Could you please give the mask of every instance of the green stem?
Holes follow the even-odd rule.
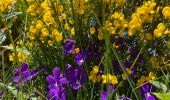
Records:
[[[125,66],[122,62],[116,50],[116,48],[115,50],[112,46],[112,50],[113,52],[116,57],[116,58],[118,61],[122,69],[125,74],[128,81],[130,85],[130,87],[131,87],[133,92],[136,97],[137,100],[141,100],[141,97],[138,91],[133,89],[135,89],[135,84],[125,69]]]

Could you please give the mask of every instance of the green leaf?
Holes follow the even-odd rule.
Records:
[[[34,95],[32,94],[27,94],[17,90],[13,85],[12,87],[10,82],[9,84],[5,85],[2,83],[0,83],[0,87],[4,87],[8,89],[16,98],[22,98],[22,100],[26,100],[29,99],[34,100],[38,100],[38,98],[36,97],[32,97],[29,95]],[[18,96],[23,96],[21,97]]]
[[[151,93],[153,94],[158,98],[162,100],[170,100],[170,92],[168,93]]]
[[[18,93],[18,91],[15,87],[11,86],[11,83],[10,83],[7,85],[2,84],[4,83],[0,83],[0,86],[5,87],[16,97],[18,96],[18,94],[22,94],[22,99],[23,98],[28,98],[27,95],[24,94],[19,91]],[[20,96],[21,96],[21,95],[20,95]]]
[[[17,52],[21,52],[27,55],[30,55],[30,51],[22,49],[23,48],[17,48],[16,50]],[[0,46],[0,47],[5,48],[8,50],[14,51],[14,48],[9,46]]]
[[[151,81],[151,83],[157,87],[157,88],[161,90],[159,91],[164,93],[168,90],[167,89],[166,85],[158,81]]]
[[[5,29],[6,28],[0,30],[0,45],[6,40]]]
[[[5,19],[10,19],[15,16],[22,14],[22,12],[12,12],[14,13],[9,13],[6,17]]]

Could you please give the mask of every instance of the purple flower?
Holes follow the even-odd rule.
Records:
[[[75,60],[79,67],[80,66],[83,64],[84,60],[83,54],[80,52],[76,54],[75,59]]]
[[[69,39],[64,43],[63,47],[65,56],[66,55],[73,53],[75,49],[75,45],[73,40]]]
[[[38,71],[36,70],[30,70],[29,71],[28,66],[25,62],[21,65],[20,70],[18,67],[13,70],[14,74],[14,76],[13,81],[17,83],[21,82],[20,76],[20,74],[22,78],[22,82],[25,83],[31,79],[31,78],[35,77],[38,73]]]
[[[56,87],[54,88],[48,92],[47,96],[48,100],[66,100],[66,89],[63,87],[59,88],[61,87]]]
[[[89,60],[91,56],[92,52],[89,50],[85,50],[87,51],[77,53],[75,57],[75,60],[79,67],[80,66],[85,62],[83,61],[85,61]]]
[[[143,97],[145,97],[146,100],[155,100],[157,99],[153,96],[151,95],[147,95],[151,93],[148,92],[154,92],[156,89],[157,88],[153,85],[149,83],[147,83],[143,85],[140,89],[140,91]]]
[[[67,84],[67,80],[60,71],[61,70],[57,67],[55,67],[53,71],[53,75],[49,75],[46,77],[46,81],[49,83],[48,88],[51,89],[55,88],[56,87],[60,87],[66,84]]]
[[[3,95],[3,92],[0,92],[0,99]]]
[[[66,91],[64,87],[63,86],[67,84],[67,80],[60,71],[61,70],[57,67],[56,66],[53,70],[53,75],[49,75],[46,77],[46,81],[49,83],[48,87],[50,91],[48,92],[47,97],[48,99],[57,100],[65,100]]]
[[[149,83],[147,83],[143,85],[140,90],[142,94],[145,94],[149,92],[154,92],[156,89],[157,88],[153,85]]]
[[[82,86],[86,81],[86,75],[84,69],[81,67],[80,67],[76,69],[72,66],[70,65],[68,65],[66,69],[66,75],[68,79],[70,86],[74,89],[78,89],[82,87]]]
[[[132,100],[128,97],[123,95],[121,99],[122,100]]]
[[[86,61],[90,59],[92,52],[91,50],[86,50],[84,53],[84,57]]]
[[[146,94],[145,96],[146,100],[156,100],[155,96],[149,95],[151,94]]]
[[[100,95],[101,96],[101,100],[107,100],[108,96],[108,92],[105,90],[106,91],[102,91]],[[110,92],[110,94],[112,94],[114,90],[114,86],[112,85],[109,86],[110,90],[109,88]]]
[[[130,52],[130,56],[131,54],[132,58],[135,58],[138,54],[139,53],[138,50],[137,50],[132,47],[131,46],[129,50]]]

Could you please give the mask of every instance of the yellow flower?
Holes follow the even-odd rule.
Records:
[[[158,68],[159,66],[158,59],[154,56],[153,55],[150,59],[150,62],[153,68]]]
[[[124,19],[124,14],[123,14],[120,12],[115,12],[111,17],[111,19],[118,19],[120,20]]]
[[[107,83],[106,75],[102,75],[102,83],[105,84]]]
[[[36,6],[37,5],[34,4],[30,5],[26,12],[31,13],[33,13],[35,10]]]
[[[75,54],[76,54],[80,52],[80,49],[79,48],[75,48],[74,52],[72,53]]]
[[[99,33],[98,36],[99,41],[100,40],[104,40],[104,34],[103,33]]]
[[[89,77],[89,81],[90,80],[94,83],[96,83],[96,76],[93,74],[92,73]]]
[[[115,34],[116,32],[115,33],[115,28],[113,27],[109,27],[109,31],[111,35]]]
[[[166,18],[170,18],[170,7],[167,7],[167,6],[163,8],[162,12],[165,17]]]
[[[70,30],[70,27],[68,23],[67,22],[64,26],[64,27],[66,30]]]
[[[112,76],[110,80],[112,84],[117,84],[118,83],[117,78],[116,76]]]
[[[25,0],[29,3],[33,2],[33,0]]]
[[[144,83],[146,80],[146,78],[143,74],[139,80],[138,81],[139,86],[140,85]]]
[[[77,9],[77,12],[81,15],[85,13],[84,9],[81,7]]]
[[[156,36],[158,38],[162,36],[163,35],[162,31],[161,31],[157,29],[155,29],[154,32],[154,36]]]
[[[55,28],[52,32],[52,34],[55,38],[58,33],[59,35],[59,31],[56,29]]]
[[[91,70],[89,78],[94,84],[97,80],[97,82],[100,82],[101,78],[101,75],[97,75],[97,74],[99,70],[98,66],[94,66],[92,72]]]
[[[99,67],[98,66],[94,66],[93,69],[93,71],[96,75],[98,73],[99,69]]]
[[[54,45],[52,44],[54,43],[50,40],[48,40],[49,47],[50,46]]]
[[[46,42],[43,40],[41,40],[41,43],[44,44]]]
[[[66,20],[67,16],[66,13],[64,13],[61,15],[63,20]]]
[[[33,34],[36,34],[38,32],[36,28],[34,26],[30,26],[30,28],[29,32]]]
[[[14,61],[14,53],[10,54],[9,55],[9,61]]]
[[[57,33],[55,38],[57,42],[60,42],[63,38],[63,37],[62,33]]]
[[[71,30],[71,33],[74,37],[75,33],[75,29],[74,26]]]
[[[114,1],[120,4],[126,3],[124,2],[127,0],[116,0]]]
[[[62,14],[63,10],[64,10],[63,5],[59,5],[57,8],[58,13],[59,15]]]
[[[128,68],[126,68],[127,73],[130,75],[132,73],[130,69]],[[122,75],[123,80],[126,80],[126,74],[124,72]]]
[[[119,21],[117,20],[116,19],[113,23],[114,27],[115,27],[119,28],[121,25]]]
[[[30,35],[32,36],[29,36],[29,38],[31,41],[35,40],[35,36],[34,35]]]
[[[45,37],[49,36],[49,32],[47,28],[43,28],[41,31],[43,37]]]
[[[38,30],[43,28],[43,22],[40,20],[39,19],[36,23],[36,29],[38,29]]]
[[[74,21],[73,20],[69,20],[69,24],[74,24]]]
[[[20,52],[17,54],[17,56],[20,62],[25,60],[25,56],[26,57],[24,53]]]
[[[148,33],[146,33],[145,38],[145,40],[152,40],[152,34]]]
[[[16,44],[21,45],[23,43],[22,40],[20,40],[16,42],[18,43]]]
[[[109,73],[105,74],[107,75],[102,75],[101,79],[102,77],[102,83],[105,84],[107,83],[116,84],[118,83],[117,78],[116,76],[112,75]]]
[[[95,28],[93,27],[90,28],[90,33],[93,34],[95,33]]]
[[[43,17],[44,22],[48,24],[49,25],[53,23],[54,23],[54,17],[53,19],[51,11],[49,11],[45,13]]]
[[[115,48],[119,48],[118,44],[117,46],[115,42],[114,41],[113,46]]]
[[[159,23],[157,26],[157,29],[163,32],[165,29],[166,28],[164,24],[163,23]]]
[[[170,30],[168,29],[167,28],[164,32],[165,36],[166,35],[170,34]]]
[[[149,77],[152,81],[153,80],[156,78],[154,73],[152,72],[149,73]]]

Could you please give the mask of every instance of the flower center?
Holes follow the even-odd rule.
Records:
[[[58,87],[57,81],[54,85],[56,87]]]

